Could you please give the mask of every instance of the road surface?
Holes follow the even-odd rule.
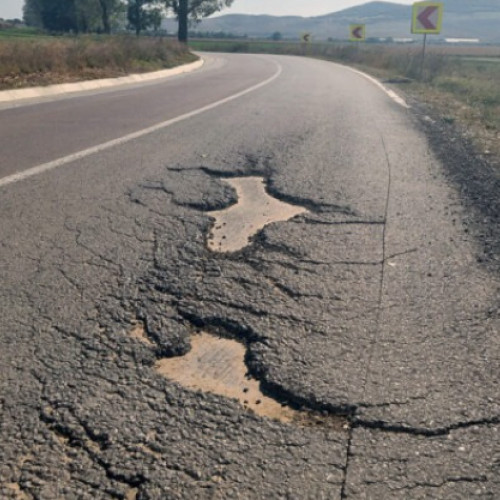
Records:
[[[500,296],[498,176],[443,125],[400,102],[364,76],[332,63],[291,57],[240,55],[208,55],[201,71],[152,84],[21,105],[0,111],[0,319],[0,497],[18,499],[236,499],[459,499],[500,497]],[[161,375],[157,363],[188,353],[192,338],[201,331],[244,344],[247,372],[260,381],[263,394],[303,417],[282,422],[248,411],[235,399],[187,387]],[[271,197],[303,208],[298,215],[264,226],[241,251],[215,253],[207,244],[212,225],[211,210],[220,212],[239,201],[227,177],[261,177]]]

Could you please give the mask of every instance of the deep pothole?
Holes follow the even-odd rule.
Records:
[[[246,346],[235,340],[220,337],[204,332],[192,336],[190,352],[180,357],[159,359],[155,367],[156,371],[170,380],[174,381],[191,390],[198,390],[215,394],[236,400],[247,410],[260,416],[303,427],[320,427],[338,430],[346,430],[349,426],[347,418],[326,413],[307,410],[298,410],[287,404],[283,404],[262,392],[260,382],[249,374],[245,362]]]
[[[238,203],[222,210],[209,212],[209,215],[215,218],[215,222],[208,236],[208,248],[215,252],[235,252],[241,250],[249,244],[252,237],[269,223],[288,220],[297,215],[307,212],[306,208],[286,203],[274,198],[267,193],[265,187],[265,180],[261,177],[243,177],[239,178],[223,179],[237,191]]]

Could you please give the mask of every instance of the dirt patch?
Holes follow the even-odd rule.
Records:
[[[244,361],[246,350],[245,346],[237,341],[221,338],[205,333],[193,337],[191,350],[186,356],[174,358],[167,358],[159,361],[156,367],[157,371],[168,378],[175,381],[188,388],[209,392],[238,400],[245,408],[250,409],[259,415],[290,422],[294,416],[291,409],[280,404],[261,393],[259,382],[247,375],[247,369]]]
[[[130,337],[150,346],[154,345],[148,337],[146,333],[144,325],[141,323],[137,323],[129,333]]]
[[[156,363],[156,371],[171,380],[175,381],[190,389],[208,392],[235,399],[246,409],[253,412],[257,415],[305,427],[315,427],[320,426],[340,430],[349,427],[345,418],[307,411],[296,410],[265,395],[261,390],[259,381],[253,378],[248,374],[245,362],[246,347],[237,341],[219,337],[206,333],[201,333],[192,338],[192,349],[186,356],[162,359]]]
[[[16,500],[29,500],[30,497],[24,492],[22,490],[19,484],[17,483],[8,483],[4,486],[7,486],[5,487],[13,492],[14,492]]]
[[[266,191],[264,179],[260,177],[231,178],[225,181],[237,191],[238,203],[224,210],[209,212],[209,215],[216,219],[208,238],[208,248],[215,252],[234,252],[242,249],[249,244],[251,237],[268,224],[273,222],[284,221],[307,211],[304,207],[288,204],[271,197]]]
[[[139,491],[137,488],[133,488],[128,491],[125,496],[125,500],[136,500]]]

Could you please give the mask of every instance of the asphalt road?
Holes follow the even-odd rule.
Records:
[[[8,499],[227,499],[496,499],[500,497],[500,354],[499,177],[446,127],[421,114],[419,107],[405,108],[367,78],[329,62],[276,56],[208,55],[205,67],[197,72],[154,84],[23,105],[0,111],[0,436],[0,497]],[[249,372],[258,377],[266,394],[296,408],[321,414],[315,427],[278,422],[246,412],[234,399],[189,390],[162,377],[153,368],[158,359],[186,354],[192,334],[200,329],[245,342]],[[211,222],[208,212],[236,203],[236,192],[224,182],[224,176],[263,176],[273,197],[308,208],[307,213],[265,227],[243,251],[227,254],[210,253],[205,243]],[[130,335],[138,323],[144,324],[149,343]],[[339,416],[347,420],[341,427],[326,424]]]

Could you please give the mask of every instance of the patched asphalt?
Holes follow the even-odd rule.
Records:
[[[234,77],[242,60],[267,77],[271,60],[283,65],[283,76],[262,90],[165,130],[3,189],[0,198],[2,263],[0,381],[0,493],[5,498],[231,498],[363,499],[374,498],[496,498],[500,494],[498,430],[500,426],[499,361],[500,356],[498,175],[447,125],[420,119],[421,109],[404,110],[366,80],[330,63],[294,58],[220,56],[228,59],[220,71]],[[158,359],[188,353],[192,335],[200,330],[236,339],[247,346],[246,366],[267,395],[294,408],[347,420],[344,427],[289,425],[253,415],[235,401],[217,395],[189,390],[160,376],[153,368]],[[308,212],[264,227],[242,251],[225,254],[211,252],[207,246],[212,212],[237,203],[236,192],[223,180],[229,176],[262,176],[271,196],[307,208]],[[130,334],[138,323],[143,323],[149,343]],[[189,90],[189,76],[180,83]]]

